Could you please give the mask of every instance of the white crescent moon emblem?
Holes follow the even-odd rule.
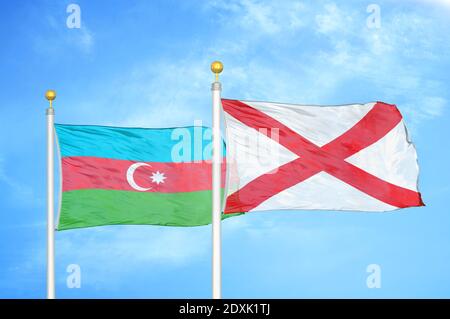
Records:
[[[141,192],[150,190],[153,187],[147,188],[140,187],[139,184],[138,186],[134,179],[134,174],[136,170],[137,169],[142,166],[146,166],[150,167],[151,165],[144,163],[134,163],[128,168],[127,173],[127,180],[130,186],[134,189]]]

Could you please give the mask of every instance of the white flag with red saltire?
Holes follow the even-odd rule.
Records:
[[[380,102],[337,106],[311,106],[261,102],[254,102],[222,99],[225,122],[227,143],[227,169],[225,213],[288,209],[293,210],[305,209],[310,210],[386,211],[415,206],[424,206],[418,190],[418,167],[415,146],[410,142],[402,116],[396,106]]]

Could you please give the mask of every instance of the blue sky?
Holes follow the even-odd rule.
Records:
[[[450,214],[445,202],[450,196],[448,158],[450,154],[448,141],[450,62],[450,1],[258,1],[254,0],[206,1],[76,1],[81,9],[81,29],[69,29],[66,25],[68,1],[0,1],[0,87],[2,99],[0,115],[0,298],[45,298],[46,245],[45,166],[45,89],[53,88],[59,93],[55,103],[57,123],[158,127],[192,125],[197,118],[210,125],[210,62],[219,58],[225,65],[222,79],[223,97],[305,104],[341,104],[379,100],[397,104],[403,114],[417,148],[421,169],[420,188],[427,206],[390,213],[307,212],[262,212],[231,219],[223,222],[223,296],[228,298],[405,297],[450,297]],[[119,298],[210,298],[211,256],[210,227],[176,228],[149,226],[113,226],[67,231],[56,234],[56,291],[58,297]],[[66,287],[67,267],[70,263],[81,266],[81,289],[70,289]],[[366,266],[377,263],[381,268],[381,289],[368,289]],[[370,14],[366,10],[371,3],[381,8],[381,28],[369,28],[366,21]]]

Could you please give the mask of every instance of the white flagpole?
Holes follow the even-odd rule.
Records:
[[[52,104],[53,101],[56,97],[56,92],[52,90],[48,90],[45,95],[46,98],[49,102],[49,106],[46,111],[47,123],[47,299],[55,299],[55,282],[54,259],[54,233],[55,229],[54,224],[54,110]]]
[[[215,82],[212,83],[213,121],[213,150],[212,181],[212,266],[212,295],[213,299],[221,299],[221,213],[221,169],[222,147],[220,128],[221,88],[221,84],[219,81],[219,74],[223,69],[222,62],[216,61],[211,64],[211,71],[215,74]]]

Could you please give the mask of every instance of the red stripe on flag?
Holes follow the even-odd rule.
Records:
[[[345,161],[345,159],[378,141],[393,129],[401,121],[402,117],[396,106],[378,102],[362,119],[346,132],[334,140],[323,146],[319,147],[280,122],[266,114],[240,101],[223,99],[222,104],[225,111],[232,116],[246,125],[255,129],[271,138],[272,136],[268,134],[274,127],[279,129],[278,143],[301,157],[279,167],[274,173],[262,175],[253,180],[227,198],[225,213],[245,212],[253,209],[272,196],[303,181],[320,172],[324,171],[363,192],[390,205],[401,208],[415,206],[424,206],[420,193],[387,182]]]
[[[92,157],[64,157],[62,160],[62,191],[69,191],[83,189],[96,189],[136,191],[127,180],[127,172],[130,166],[138,162],[134,161]],[[147,192],[158,192],[167,193],[200,191],[212,189],[212,178],[211,180],[212,164],[208,161],[202,161],[200,162],[172,163],[150,162],[144,163],[151,166],[141,166],[137,168],[133,175],[134,181],[139,187],[146,188],[152,188]],[[164,182],[159,184],[152,181],[151,176],[157,172],[163,173],[165,177]],[[225,180],[225,160],[222,165],[222,187],[224,186]]]

